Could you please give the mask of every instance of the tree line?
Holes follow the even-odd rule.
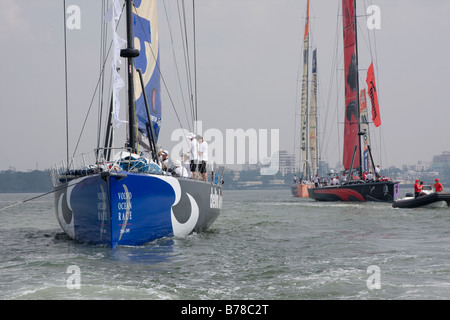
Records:
[[[18,172],[10,170],[0,172],[0,193],[39,193],[51,191],[53,188],[51,181],[50,176],[48,171],[42,171],[36,170],[28,172]]]

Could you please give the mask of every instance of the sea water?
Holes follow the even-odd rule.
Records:
[[[0,212],[0,299],[120,299],[181,300],[273,300],[450,299],[450,208],[424,209],[395,209],[388,203],[324,203],[292,197],[289,189],[281,190],[224,191],[223,210],[218,219],[208,231],[183,238],[166,238],[138,247],[107,248],[76,243],[63,234],[57,222],[52,194],[16,205],[14,203],[36,196],[36,194],[0,194],[0,207],[14,205]]]

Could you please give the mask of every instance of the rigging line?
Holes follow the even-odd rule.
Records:
[[[89,106],[88,111],[86,115],[85,119],[83,123],[81,131],[77,141],[76,146],[72,155],[72,157],[74,157],[79,145],[85,127],[91,110],[92,108],[95,97],[100,85],[103,73],[104,73],[105,69],[106,59],[104,65],[103,63],[103,68],[101,73],[97,81],[97,83],[92,97]],[[111,48],[111,44],[108,52],[108,56]]]
[[[104,76],[102,76],[102,82],[99,95],[99,105],[98,120],[97,143],[97,149],[99,149],[100,145],[102,125],[103,104],[104,84]],[[102,61],[104,61],[104,56],[106,49],[106,33],[105,22],[102,22],[100,29],[100,44],[101,42],[99,59],[100,73],[102,68]],[[102,3],[101,13],[101,17],[103,17],[105,13],[105,0],[103,0]]]
[[[370,32],[369,27],[367,30],[369,42],[370,49],[371,61],[375,61],[375,68],[376,78],[379,79],[378,68],[377,45],[376,47],[376,29],[373,30],[373,37],[371,37],[370,36]],[[382,145],[384,146],[386,145],[382,143],[384,139],[381,138],[383,129],[379,127],[380,138],[378,141],[379,145],[378,154],[379,158],[382,159],[382,154],[381,156],[382,148],[383,150]],[[380,101],[380,89],[381,88],[377,87],[377,92],[379,103]],[[372,38],[373,38],[373,47],[375,48],[372,48]],[[373,4],[372,0],[369,4]]]
[[[158,62],[157,57],[153,51],[153,49],[150,45],[150,51],[156,63],[155,64],[160,74],[161,79],[166,90],[170,101],[177,119],[180,127],[182,129],[184,129],[177,111],[175,107],[175,105],[170,93],[164,77],[163,76],[161,70],[160,65]],[[139,13],[137,9],[133,4],[135,10],[138,15],[139,15]],[[144,28],[141,20],[140,24],[141,28],[145,29]],[[147,39],[148,41],[149,43],[151,39]]]
[[[181,23],[181,16],[180,19],[180,29],[183,31],[184,30],[184,38],[183,47],[185,55],[184,54],[185,62],[186,72],[189,94],[189,98],[191,107],[192,119],[194,122],[195,120],[195,109],[193,103],[193,98],[192,100],[193,95],[191,69],[190,65],[189,50],[187,31],[186,16],[185,9],[184,0],[182,0],[182,7],[183,19],[184,29],[183,26]],[[178,4],[179,16],[180,14],[180,9]],[[183,37],[183,33],[182,32],[182,37]]]
[[[333,56],[330,74],[329,80],[327,100],[326,101],[327,109],[328,109],[330,108],[332,95],[332,90],[334,81],[334,77],[336,72],[338,61],[337,55],[338,49],[338,40],[339,27],[338,25],[339,23],[337,19],[337,25],[335,29],[336,30],[334,48],[333,52]],[[327,118],[326,116],[324,124],[323,122],[324,127],[327,127],[328,117]],[[327,110],[327,114],[328,114],[328,110]]]
[[[155,59],[156,64],[155,64],[158,69],[159,73],[165,89],[166,89],[168,97],[169,97],[170,103],[177,119],[178,120],[178,124],[182,130],[185,130],[179,116],[173,100],[166,82],[161,70],[160,64],[159,64],[152,47],[150,45],[150,51],[152,54],[154,61]],[[137,9],[133,3],[134,9],[139,16],[139,13]],[[140,22],[140,26],[144,31],[144,25],[143,27],[142,22]],[[185,136],[184,138],[189,145],[189,142]],[[149,43],[151,39],[147,39]]]
[[[327,115],[331,114],[332,116],[330,130],[334,125],[336,123],[338,123],[338,112],[339,90],[339,84],[337,68],[339,64],[338,54],[339,48],[339,33],[341,32],[339,15],[340,9],[340,3],[337,9],[337,15],[334,42],[334,46],[332,62],[329,80],[328,92],[326,105],[327,107],[326,113]],[[321,157],[326,158],[324,154],[326,151],[329,155],[329,146],[332,137],[331,133],[332,129],[327,135],[327,139],[323,139],[320,141],[322,153]],[[335,109],[335,113],[329,112],[331,101],[333,94],[331,89],[336,85],[335,92],[336,96]],[[328,123],[329,117],[327,116],[324,121],[322,125],[323,128],[328,128]],[[337,126],[338,134],[338,141],[337,145],[340,145],[339,126]],[[331,155],[327,156],[331,158]]]
[[[33,197],[20,201],[17,202],[13,204],[0,208],[0,211],[2,211],[8,208],[10,208],[30,201],[35,200],[42,197],[59,191],[65,188],[61,186],[61,185],[56,187],[52,190]],[[75,186],[78,184],[83,182],[83,178],[82,180],[76,183],[74,183],[70,186]]]
[[[293,138],[294,144],[295,161],[296,171],[300,170],[301,164],[301,122],[302,121],[301,116],[301,107],[300,100],[301,85],[300,87],[301,82],[300,78],[302,74],[303,50],[298,61],[297,75],[296,82],[296,92],[294,106],[294,140]],[[301,47],[303,47],[303,41],[301,41]]]
[[[68,77],[67,73],[68,68],[67,57],[67,41],[66,28],[67,30],[66,23],[66,2],[65,0],[63,1],[63,5],[64,15],[63,13],[64,22],[63,27],[64,25],[64,57],[65,89],[65,100],[66,122],[66,155],[67,165],[69,162],[69,132],[68,111]]]
[[[375,54],[376,70],[375,69],[377,79],[381,79],[379,77],[378,67],[377,44],[375,34],[374,35],[374,48]],[[379,140],[380,146],[380,152],[382,151],[381,148],[381,144],[384,140],[383,135],[383,128],[380,128],[379,132],[380,134],[380,142]],[[379,102],[382,102],[382,96],[380,93],[380,89],[383,89],[379,87],[377,87],[377,93]],[[385,153],[386,161],[387,162],[386,144],[383,143],[383,148]]]
[[[55,192],[60,190],[57,188],[53,190],[39,195],[34,197],[23,200],[7,206],[0,208],[0,211],[2,211],[9,208],[16,206],[20,204],[22,204],[26,202],[34,200],[44,196]]]
[[[176,59],[176,56],[174,48],[174,44],[173,35],[169,19],[165,1],[163,1],[164,8],[170,36],[172,47],[172,52],[174,61],[175,69],[177,76],[178,83],[181,93],[181,97],[187,121],[187,124],[190,132],[191,130],[190,122],[188,121],[189,117],[187,112],[187,108],[184,94],[183,89],[181,83],[181,79],[178,66],[178,63]]]
[[[373,57],[373,53],[371,39],[370,34],[370,30],[367,26],[367,39],[369,40],[365,41],[368,43],[369,51],[371,58],[372,62],[374,60]],[[365,0],[365,6],[367,9],[368,5],[368,2]],[[367,17],[367,13],[366,15],[363,16]],[[374,38],[375,40],[375,37]]]
[[[195,0],[192,0],[193,8],[193,37],[194,57],[194,79],[195,99],[195,121],[198,121],[198,102],[197,83],[197,66],[196,47],[196,28],[195,9]]]
[[[180,7],[179,0],[177,2],[178,21],[180,30],[181,42],[183,49],[185,64],[184,65],[186,70],[185,73],[187,86],[188,94],[187,94],[189,102],[191,121],[193,125],[194,122],[192,101],[190,97],[191,95],[191,91],[189,79],[186,55],[186,49],[185,44],[183,40],[183,29],[181,13]]]
[[[369,50],[371,61],[374,61],[375,65],[376,78],[379,79],[378,72],[378,59],[377,55],[376,36],[376,30],[373,31],[373,35],[371,38],[371,31],[367,27],[367,39],[366,43],[368,43]],[[383,158],[382,153],[384,148],[385,155],[384,153],[385,158],[386,156],[386,150],[384,142],[383,144],[384,138],[382,137],[383,133],[383,128],[379,128],[378,132],[380,136],[378,140],[375,134],[370,136],[375,139],[375,143],[373,143],[376,147],[379,158],[381,162]],[[368,4],[373,4],[373,2],[365,0],[365,7],[368,7]],[[380,102],[380,88],[377,88],[377,93]],[[373,46],[371,45],[373,41]]]
[[[298,102],[300,101],[299,96],[299,85],[300,79],[301,70],[300,72],[302,58],[300,58],[298,64],[297,76],[296,83],[296,93],[294,105],[295,116],[294,119],[294,151],[296,159],[295,162],[296,166],[296,170],[299,170],[300,166],[300,156],[301,152],[300,150],[301,138],[299,134],[301,125],[299,125],[301,122],[301,112],[299,112],[299,104]],[[298,157],[298,162],[297,160]]]
[[[84,129],[92,107],[95,96],[99,88],[102,78],[103,73],[104,75],[106,63],[109,55],[113,44],[111,40],[111,42],[107,52],[102,68],[98,79],[96,85],[94,92],[92,96],[91,101],[89,105],[88,111],[85,118],[80,134],[77,141],[76,146],[72,155],[72,159],[74,157],[79,145]],[[69,168],[73,161],[67,161],[67,165]],[[121,14],[119,18],[119,23],[122,16],[122,13]],[[124,9],[125,3],[122,8],[122,12],[123,12],[123,7]],[[118,23],[116,29],[116,31],[118,27]]]
[[[82,134],[85,128],[90,112],[92,108],[95,97],[95,95],[99,87],[99,84],[101,80],[101,76],[100,75],[93,97],[92,95],[91,101],[89,105],[88,111],[86,115],[85,119],[83,123],[81,131],[77,141],[76,146],[72,155],[72,159],[74,157],[77,149],[81,140]]]
[[[101,72],[103,61],[106,61],[108,54],[108,41],[107,39],[109,32],[108,24],[105,20],[102,25],[103,25],[102,29],[103,37],[103,43],[100,62],[99,60],[100,72]],[[99,138],[99,142],[98,149],[100,149],[101,143],[102,132],[101,130],[102,124],[107,123],[102,121],[102,117],[109,118],[110,102],[109,100],[106,106],[106,112],[105,109],[105,105],[104,100],[105,99],[101,98],[101,113],[99,116],[99,128],[98,132]],[[109,93],[108,91],[107,97],[111,97],[111,93],[113,89],[112,86],[107,86],[107,84],[113,81],[108,82],[103,75],[102,84],[102,94],[98,97],[105,97],[104,93],[106,89],[105,90],[105,86],[109,88]],[[110,2],[108,0],[104,0],[104,8],[102,14],[102,18],[105,16],[109,7],[108,3]],[[106,133],[108,124],[105,124],[105,131],[103,137]],[[113,73],[111,71],[110,75],[110,79],[114,78],[113,77]]]
[[[296,92],[294,104],[294,135],[293,140],[294,144],[295,164],[295,170],[299,172],[301,165],[302,161],[301,152],[301,129],[302,125],[301,110],[301,82],[303,62],[304,61],[303,54],[304,50],[303,49],[304,40],[303,42],[302,32],[300,32],[299,43],[301,54],[298,60],[297,72],[296,81]],[[299,25],[299,29],[303,30],[305,23],[305,16],[300,21]]]

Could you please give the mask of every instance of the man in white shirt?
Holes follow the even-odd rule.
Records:
[[[208,161],[208,143],[201,136],[197,136],[198,142],[199,143],[198,148],[199,169],[201,175],[203,180],[208,181],[208,175],[206,172],[206,164]]]
[[[175,167],[172,174],[176,176],[184,177],[188,177],[188,174],[184,167],[183,168],[182,164],[180,160],[175,160],[174,163],[174,167]]]
[[[378,180],[379,180],[380,176],[381,170],[379,165],[377,165],[375,169],[375,179]]]
[[[190,141],[190,149],[189,153],[190,159],[190,170],[194,179],[197,178],[198,166],[198,142],[195,138],[195,135],[192,133],[188,133],[187,137]]]
[[[201,175],[203,180],[206,181],[208,180],[207,175],[206,169],[206,165],[208,160],[208,145],[206,141],[201,136],[197,136],[198,141],[199,145],[198,147],[199,163],[199,171]]]
[[[186,172],[188,178],[192,177],[192,174],[190,168],[190,157],[188,153],[183,153],[182,156],[182,160],[183,172]]]
[[[168,151],[166,150],[160,150],[158,154],[158,159],[164,172],[168,172],[167,171],[170,166],[169,160],[168,157]]]

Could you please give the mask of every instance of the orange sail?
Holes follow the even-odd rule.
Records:
[[[368,86],[368,92],[371,100],[372,118],[374,125],[377,127],[381,125],[381,121],[378,102],[377,93],[375,82],[374,72],[373,67],[373,62],[372,62],[368,70],[367,75],[366,82]]]

